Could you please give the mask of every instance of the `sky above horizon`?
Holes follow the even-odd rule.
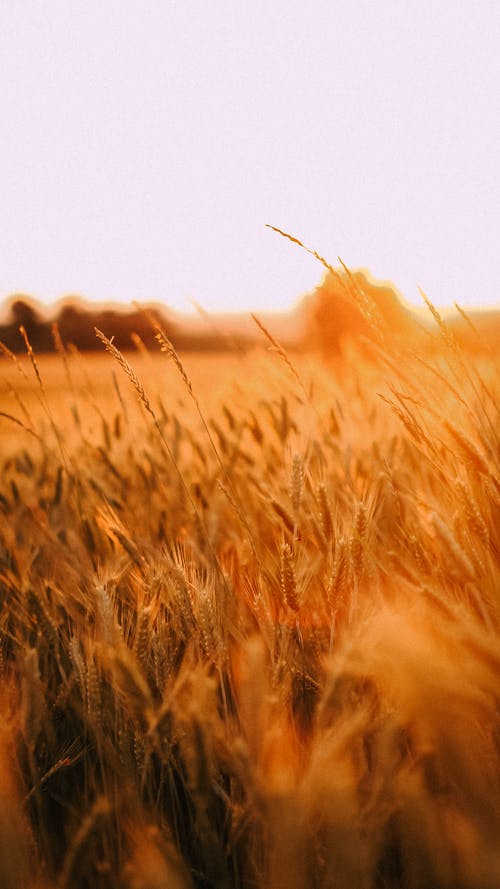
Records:
[[[500,306],[497,266],[500,225],[500,5],[497,0],[340,2],[313,0],[309,3],[220,0],[74,2],[25,0],[4,5],[0,14],[0,110],[2,126],[0,177],[0,300],[20,291],[48,303],[75,292],[95,301],[155,300],[188,312],[194,300],[210,311],[284,310],[322,281],[323,269],[315,259],[265,227],[267,222],[292,233],[336,265],[338,255],[352,268],[365,267],[377,278],[393,281],[407,301],[421,305],[419,285],[436,305]]]

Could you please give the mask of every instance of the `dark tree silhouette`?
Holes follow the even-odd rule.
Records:
[[[34,304],[22,298],[17,298],[11,303],[10,308],[11,323],[17,327],[24,326],[28,330],[40,324],[40,318]]]

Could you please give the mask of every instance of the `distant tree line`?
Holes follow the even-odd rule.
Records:
[[[249,318],[248,328],[237,334],[232,332],[223,317],[208,316],[206,329],[195,328],[188,319],[172,319],[168,310],[157,307],[149,310],[96,307],[89,303],[69,299],[62,304],[54,318],[46,318],[42,309],[27,297],[12,298],[6,321],[0,325],[0,340],[13,352],[22,352],[26,349],[19,328],[23,326],[36,353],[55,351],[55,326],[63,344],[72,344],[81,351],[103,350],[95,334],[95,328],[102,330],[123,351],[138,347],[138,336],[148,349],[157,350],[156,332],[151,320],[152,315],[178,350],[219,351],[246,351],[262,339],[262,334]],[[377,329],[397,341],[412,341],[413,347],[425,337],[425,327],[433,327],[430,316],[428,325],[405,305],[394,287],[388,284],[374,281],[364,272],[341,268],[327,274],[319,286],[302,300],[290,315],[288,329],[299,327],[302,333],[286,336],[287,324],[282,322],[280,340],[286,349],[319,350],[326,359],[339,355],[344,341],[354,340],[360,343],[377,337]],[[471,348],[500,348],[500,313],[496,311],[474,313],[466,320],[459,316],[446,322],[457,340]]]
[[[203,350],[212,351],[229,348],[229,343],[214,332],[195,334],[172,321],[167,312],[162,312],[157,308],[148,311],[106,308],[93,308],[92,305],[69,301],[63,304],[54,318],[46,318],[39,307],[27,298],[17,298],[10,303],[8,319],[0,326],[0,339],[8,349],[15,353],[26,351],[20,327],[24,327],[35,353],[53,352],[56,347],[56,339],[58,335],[64,344],[71,344],[81,351],[102,350],[102,345],[96,337],[95,327],[111,338],[119,349],[124,351],[137,348],[138,336],[148,349],[159,349],[155,339],[156,331],[150,320],[153,316],[177,349]],[[247,344],[242,340],[238,345],[243,347]]]

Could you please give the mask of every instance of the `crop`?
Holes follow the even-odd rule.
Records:
[[[106,889],[189,889],[355,889],[495,889],[500,883],[500,622],[499,374],[494,356],[484,349],[463,351],[435,309],[436,333],[399,346],[377,320],[371,343],[346,343],[329,368],[314,354],[290,356],[261,323],[263,349],[242,357],[194,359],[178,354],[161,329],[156,331],[161,355],[121,354],[109,336],[97,331],[105,356],[83,357],[56,338],[58,357],[39,361],[28,343],[25,360],[4,353],[1,434],[3,461],[0,485],[0,885],[5,889]]]

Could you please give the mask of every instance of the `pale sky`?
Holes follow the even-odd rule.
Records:
[[[0,299],[20,290],[48,302],[73,292],[95,300],[158,300],[187,311],[193,298],[208,310],[285,309],[323,278],[317,261],[264,227],[267,222],[293,233],[336,264],[338,255],[352,268],[367,267],[377,278],[394,280],[407,300],[419,303],[418,284],[436,304],[499,305],[498,257],[500,250],[500,3],[496,0],[344,0],[248,0],[139,0],[10,0],[0,10]]]

